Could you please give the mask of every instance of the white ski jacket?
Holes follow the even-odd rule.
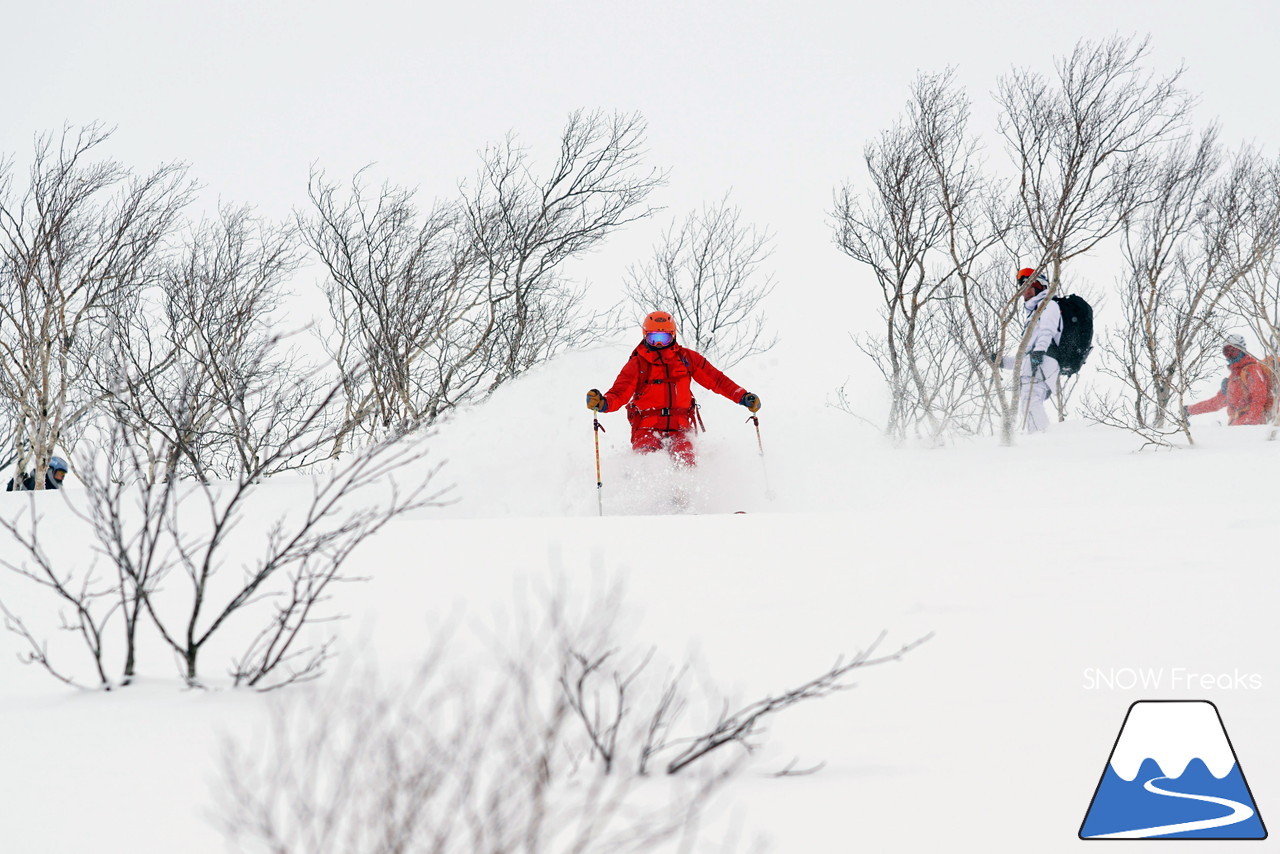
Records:
[[[1062,331],[1062,317],[1060,308],[1056,302],[1050,301],[1038,321],[1028,344],[1027,352],[1046,351],[1052,343],[1060,343]],[[1042,291],[1024,304],[1028,324],[1033,314],[1047,296],[1048,291]]]

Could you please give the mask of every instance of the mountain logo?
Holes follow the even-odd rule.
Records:
[[[1081,839],[1167,839],[1262,840],[1268,835],[1216,706],[1210,701],[1146,700],[1131,704],[1078,834]]]

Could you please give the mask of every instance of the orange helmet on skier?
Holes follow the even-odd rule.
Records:
[[[661,311],[654,311],[647,315],[642,324],[642,329],[645,336],[645,342],[652,347],[659,348],[668,346],[675,341],[676,325],[673,318],[669,313]]]
[[[1017,283],[1021,286],[1036,286],[1038,290],[1043,289],[1047,289],[1049,285],[1049,279],[1047,274],[1043,272],[1038,272],[1033,268],[1021,268],[1017,274]]]

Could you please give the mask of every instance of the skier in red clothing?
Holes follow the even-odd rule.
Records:
[[[1264,365],[1247,352],[1243,336],[1233,333],[1224,340],[1223,355],[1227,360],[1230,372],[1228,378],[1223,381],[1219,393],[1212,398],[1186,407],[1183,413],[1188,416],[1227,409],[1229,425],[1259,425],[1269,423],[1272,413],[1272,390],[1270,373]]]
[[[603,394],[596,388],[586,394],[587,408],[602,413],[613,412],[625,405],[630,426],[633,451],[648,453],[665,448],[674,459],[688,467],[696,464],[691,435],[700,424],[696,402],[691,391],[691,380],[755,412],[761,408],[760,398],[739,386],[711,364],[704,356],[676,342],[676,324],[669,313],[655,310],[643,322],[644,339],[633,351],[611,388]]]

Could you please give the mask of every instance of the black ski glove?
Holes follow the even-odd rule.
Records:
[[[590,389],[586,395],[586,400],[587,408],[602,413],[607,412],[607,402],[604,397],[598,389]]]
[[[1033,372],[1039,370],[1047,353],[1044,351],[1031,351],[1029,354],[1031,368]]]
[[[759,397],[752,393],[747,393],[740,399],[739,404],[745,406],[753,413],[757,412],[761,408],[761,403]]]

